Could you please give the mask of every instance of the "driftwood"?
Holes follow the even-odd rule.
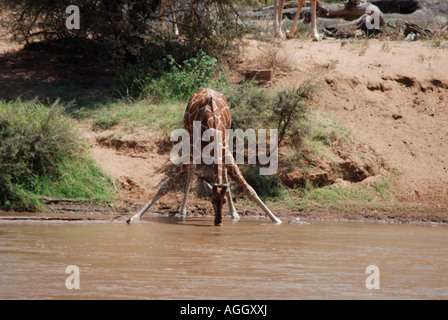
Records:
[[[347,3],[335,4],[329,4],[325,6],[326,12],[327,10],[326,17],[329,18],[340,18],[351,21],[357,19],[366,14],[367,8],[372,4],[364,1],[354,4],[349,1]]]
[[[376,6],[383,13],[412,13],[421,7],[421,0],[372,0],[368,1],[364,0],[348,0],[344,3],[328,4],[324,4],[318,1],[317,2],[317,14],[319,17],[334,18],[342,18],[351,21],[359,18],[366,13],[367,7],[371,4]],[[294,19],[297,9],[298,1],[289,1],[284,4],[283,16],[291,20]],[[266,14],[266,12],[273,12],[273,6],[267,6],[252,11],[255,13],[262,14]],[[307,19],[310,15],[310,7],[303,7],[301,14],[301,18]]]
[[[431,30],[422,28],[416,24],[405,21],[405,25],[406,27],[403,33],[406,39],[406,40],[410,40],[414,41],[423,38],[427,37],[431,37],[433,33]]]
[[[355,37],[359,35],[373,36],[380,33],[380,29],[374,28],[368,28],[366,23],[370,22],[368,15],[364,14],[356,20],[350,21],[339,20],[324,18],[319,19],[319,25],[321,29],[326,36],[338,38],[346,38]]]
[[[353,36],[356,30],[362,30],[371,35],[373,31],[366,27],[366,22],[370,22],[371,17],[366,14],[367,9],[371,4],[365,1],[349,0],[345,3],[339,4],[324,4],[318,1],[317,2],[317,8],[318,24],[319,26],[327,36],[343,37],[342,38]],[[297,9],[297,1],[287,1],[284,6],[283,17],[291,20],[295,17]],[[253,10],[253,18],[264,16],[267,14],[273,14],[273,6],[268,6],[259,9]],[[305,23],[310,22],[311,15],[309,6],[302,8],[300,17],[303,18]],[[381,11],[379,9],[380,15],[380,27],[384,22]],[[340,19],[346,20],[342,22]]]
[[[405,23],[406,27],[406,28],[404,31],[404,35],[407,36],[411,33],[419,34],[423,36],[430,36],[432,33],[433,32],[428,29],[424,29],[417,25],[406,21]]]
[[[396,13],[409,14],[414,12],[422,7],[422,3],[427,0],[369,0],[369,2],[379,8],[381,12],[386,13]],[[322,5],[318,0],[317,5],[318,11],[325,12],[325,9],[336,7],[331,10],[338,11],[337,6],[341,6],[355,7],[361,2],[365,2],[365,0],[349,0],[344,4],[328,4]],[[284,4],[284,10],[297,8],[298,1],[289,1]],[[273,10],[273,6],[267,6],[262,8],[254,10],[255,11]],[[290,12],[286,12],[289,18]]]
[[[321,31],[327,36],[342,38],[352,37],[363,33],[368,36],[374,35],[380,32],[379,28],[372,28],[372,23],[377,21],[371,20],[375,15],[366,14],[367,8],[371,5],[375,6],[378,10],[380,14],[379,25],[381,28],[385,23],[384,14],[386,13],[389,20],[393,17],[397,16],[406,24],[405,28],[404,35],[410,39],[417,39],[421,37],[429,37],[436,34],[446,34],[447,30],[426,29],[421,28],[419,20],[414,21],[416,13],[420,15],[422,11],[417,9],[428,8],[429,4],[433,5],[432,11],[423,10],[427,14],[431,12],[448,12],[448,5],[444,5],[442,0],[435,0],[431,3],[426,0],[348,0],[344,3],[328,4],[317,1],[317,7],[318,25]],[[284,6],[283,17],[293,20],[297,10],[297,1],[287,1]],[[268,16],[273,14],[273,6],[267,6],[265,7],[253,10],[249,16],[255,19]],[[309,6],[305,6],[301,12],[301,17],[305,23],[309,23],[311,15]],[[409,20],[412,16],[413,20]],[[387,26],[391,26],[388,22]]]

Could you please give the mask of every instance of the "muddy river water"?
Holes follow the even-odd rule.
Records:
[[[149,216],[142,223],[131,225],[120,222],[63,223],[39,222],[0,223],[0,299],[448,299],[448,226],[397,225],[368,223],[311,221],[311,225],[272,224],[266,219],[244,219],[236,223],[224,219],[223,227],[214,227],[212,218],[192,218],[184,222],[169,218]]]

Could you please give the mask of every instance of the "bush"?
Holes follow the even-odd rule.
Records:
[[[306,79],[298,88],[288,89],[284,89],[277,93],[276,100],[272,107],[272,113],[271,120],[277,125],[278,133],[278,144],[280,145],[284,138],[293,134],[299,137],[304,134],[300,125],[302,120],[306,117],[308,110],[308,104],[312,99],[315,88],[310,79]]]
[[[271,109],[275,96],[266,90],[261,88],[254,82],[246,82],[236,86],[227,86],[223,89],[223,93],[226,97],[230,106],[232,114],[232,128],[235,129],[239,128],[243,130],[250,128],[256,129],[261,128],[266,128],[271,114]]]
[[[259,175],[259,168],[255,167],[256,166],[243,165],[241,169],[244,177],[249,184],[257,193],[263,201],[265,201],[270,198],[273,198],[277,200],[281,200],[287,198],[287,189],[276,175]]]
[[[61,50],[79,54],[90,60],[95,59],[103,64],[129,62],[133,64],[139,63],[147,66],[171,53],[178,62],[195,56],[201,49],[216,57],[236,38],[242,35],[243,31],[238,22],[239,17],[235,9],[235,2],[230,0],[209,0],[210,12],[205,5],[206,1],[176,1],[173,8],[167,8],[166,26],[171,26],[171,10],[174,9],[180,36],[160,30],[160,0],[132,0],[124,1],[102,0],[93,1],[88,0],[55,1],[43,0],[6,0],[0,2],[0,10],[11,13],[7,19],[2,23],[7,30],[17,41],[29,43],[42,40],[50,44],[57,44]],[[65,22],[69,15],[65,9],[70,5],[78,6],[80,13],[80,29],[67,29]]]
[[[8,209],[33,210],[38,209],[41,202],[41,196],[51,196],[93,198],[98,197],[99,193],[108,191],[109,197],[112,192],[113,182],[107,179],[98,169],[94,169],[94,164],[86,155],[80,138],[72,121],[63,115],[63,108],[57,101],[50,108],[36,101],[23,102],[17,101],[8,103],[0,102],[0,207]],[[86,174],[76,174],[74,169],[77,165],[80,169],[76,172],[83,172],[96,171],[98,176],[104,176],[99,184],[94,178],[85,185],[90,184],[91,192],[78,193],[76,195],[70,191],[71,187],[90,179]],[[44,190],[61,190],[68,180],[70,187],[63,192],[44,192]]]
[[[213,86],[212,87],[218,86],[226,82],[226,77],[218,72],[223,71],[216,66],[217,60],[214,58],[208,56],[204,51],[200,50],[197,56],[187,60],[183,61],[183,65],[178,65],[170,55],[169,60],[170,70],[166,72],[158,79],[152,81],[151,86],[157,95],[161,96],[167,99],[184,100],[188,100],[192,94],[205,87]]]
[[[183,61],[182,65],[178,64],[171,55],[162,63],[168,65],[168,71],[163,72],[159,77],[153,79],[153,74],[144,72],[137,68],[126,69],[119,73],[116,78],[116,83],[119,85],[117,90],[122,96],[133,99],[149,98],[156,101],[161,101],[174,100],[185,101],[189,99],[191,95],[202,88],[212,86],[221,86],[227,83],[226,77],[219,72],[223,71],[217,66],[217,60],[207,55],[204,51],[200,50],[197,56]]]
[[[123,98],[131,100],[140,99],[150,97],[151,93],[150,90],[150,86],[152,79],[151,73],[146,72],[142,70],[138,67],[129,67],[123,69],[116,74],[114,81],[116,85],[115,89],[119,94]]]

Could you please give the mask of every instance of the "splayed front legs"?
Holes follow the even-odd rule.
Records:
[[[188,196],[192,180],[195,174],[196,168],[197,167],[193,164],[189,165],[181,165],[177,167],[175,172],[172,175],[159,189],[153,198],[136,214],[126,221],[129,223],[140,219],[143,214],[162,197],[169,191],[177,178],[186,170],[188,170],[188,176],[185,188],[184,193],[183,201],[180,209],[178,219],[181,220],[185,219],[186,213],[186,208]],[[226,196],[229,206],[229,211],[231,218],[236,220],[240,218],[233,203],[230,189],[229,187]],[[224,183],[228,185],[228,179],[227,170],[224,170]],[[211,190],[211,186],[206,183],[207,188]]]
[[[155,203],[169,191],[177,178],[188,168],[189,170],[189,175],[185,189],[184,199],[179,214],[179,219],[185,218],[187,198],[192,178],[195,172],[194,166],[184,165],[178,167],[176,171],[160,188],[152,199],[136,214],[126,221],[129,223],[140,219],[143,214]],[[231,157],[230,164],[226,164],[225,166],[228,171],[237,181],[241,186],[248,197],[258,205],[274,223],[281,224],[281,220],[274,215],[258,196],[254,189],[249,185],[242,175],[232,156],[229,154],[226,156]],[[233,203],[229,187],[226,196],[229,206],[229,211],[232,219],[238,219],[240,218],[233,204]],[[224,181],[227,185],[228,181],[227,173],[224,174]]]
[[[143,214],[158,200],[166,194],[171,188],[177,178],[186,170],[192,165],[189,164],[182,164],[177,166],[175,171],[169,178],[159,189],[153,198],[136,214],[126,221],[128,223],[140,219]],[[186,187],[186,191],[188,192],[189,188],[190,177],[189,175],[189,180]],[[184,208],[186,204],[186,198],[185,196],[182,207]]]

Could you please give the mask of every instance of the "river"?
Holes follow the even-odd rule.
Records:
[[[448,227],[441,225],[434,226],[340,222],[310,221],[310,225],[273,224],[267,219],[243,219],[237,222],[225,219],[223,227],[214,227],[212,218],[191,218],[182,223],[173,218],[147,216],[140,223],[128,225],[123,222],[30,222],[0,223],[0,299],[448,299]]]

